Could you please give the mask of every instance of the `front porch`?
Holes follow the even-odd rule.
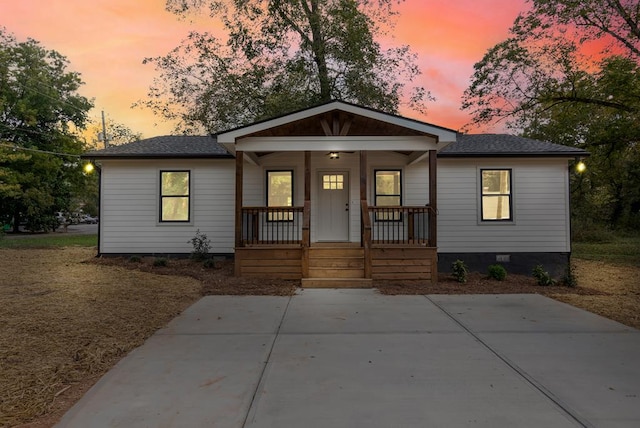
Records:
[[[304,151],[304,204],[300,206],[243,206],[243,177],[244,157],[242,152],[236,152],[236,190],[235,275],[265,277],[302,280],[302,286],[306,288],[323,287],[370,287],[372,280],[424,280],[437,283],[437,233],[436,220],[437,206],[436,189],[437,157],[435,149],[428,152],[429,179],[425,186],[429,191],[429,204],[422,206],[369,206],[367,195],[369,187],[367,173],[367,151],[359,151],[359,184],[360,204],[359,209],[360,242],[344,241],[321,241],[316,233],[316,240],[312,241],[312,226],[320,223],[310,221],[314,202],[311,197],[312,179],[311,151]]]
[[[370,286],[372,280],[416,280],[437,281],[437,151],[456,138],[455,131],[341,102],[333,102],[217,135],[218,141],[235,154],[235,275],[247,276],[300,279],[304,287]]]

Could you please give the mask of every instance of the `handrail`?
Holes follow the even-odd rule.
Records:
[[[435,217],[435,212],[431,206],[426,205],[424,206],[378,206],[368,207],[369,219],[371,223],[372,235],[372,244],[399,245],[433,246],[430,220]]]
[[[275,207],[262,207],[252,206],[252,207],[241,207],[241,217],[242,221],[241,228],[241,242],[243,246],[250,245],[282,245],[301,244],[303,237],[303,230],[302,230],[304,207],[281,206]]]
[[[372,278],[372,260],[371,256],[372,234],[372,230],[368,204],[366,200],[361,200],[361,213],[362,235],[362,243],[364,254],[364,277],[368,279]]]

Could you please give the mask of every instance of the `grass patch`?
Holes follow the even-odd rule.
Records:
[[[601,261],[611,263],[640,267],[640,234],[631,235],[625,234],[613,234],[611,240],[606,242],[575,242],[572,244],[573,256],[580,259]]]
[[[6,236],[0,239],[0,248],[16,249],[37,248],[54,248],[72,246],[89,247],[93,247],[97,246],[97,235],[79,235],[61,234],[59,235],[44,235],[40,236],[36,235],[30,236]]]

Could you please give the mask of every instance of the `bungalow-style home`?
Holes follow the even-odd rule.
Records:
[[[367,286],[372,279],[419,279],[437,281],[437,270],[448,271],[455,260],[462,260],[473,270],[485,271],[490,264],[501,263],[510,272],[529,273],[538,263],[557,276],[565,271],[570,256],[569,161],[589,155],[584,150],[508,135],[464,135],[449,129],[339,101],[335,101],[210,136],[161,136],[87,153],[83,157],[96,163],[101,171],[99,245],[99,255],[188,255],[193,249],[190,239],[199,231],[211,239],[214,254],[234,256],[236,275],[302,279],[302,286]]]

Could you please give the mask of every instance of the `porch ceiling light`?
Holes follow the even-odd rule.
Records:
[[[339,159],[339,152],[330,152],[328,155],[330,159]]]

